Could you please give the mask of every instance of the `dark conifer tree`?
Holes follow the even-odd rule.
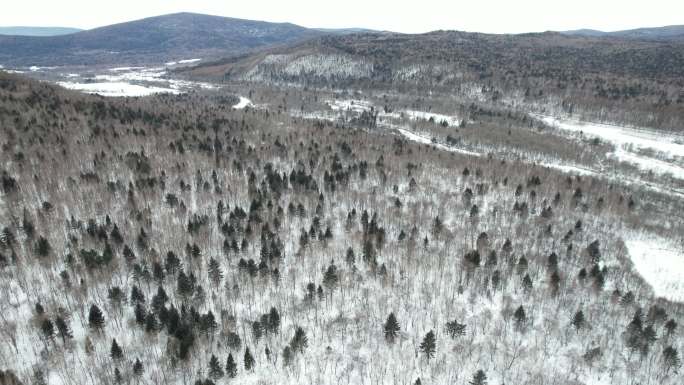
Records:
[[[231,378],[235,378],[237,375],[237,368],[238,370],[237,364],[234,359],[232,353],[229,353],[226,363],[226,368],[225,372],[227,376]]]
[[[53,339],[55,334],[55,330],[53,322],[48,318],[45,318],[42,322],[40,327],[42,332],[43,336],[47,342],[51,342]]]
[[[67,319],[61,317],[60,315],[55,318],[55,325],[57,328],[58,334],[61,338],[64,344],[68,340],[72,339],[73,335]]]
[[[245,371],[249,371],[253,369],[255,364],[255,361],[249,349],[249,347],[246,347],[244,355],[244,361]]]
[[[473,379],[468,383],[471,385],[486,385],[487,383],[487,377],[484,371],[480,369],[473,375]]]
[[[280,316],[276,308],[272,307],[270,310],[268,317],[268,329],[270,333],[277,334],[280,327]]]
[[[585,323],[585,318],[584,313],[580,310],[575,313],[575,314],[572,321],[572,325],[576,330],[578,332],[584,327]]]
[[[142,327],[145,323],[146,313],[145,308],[139,303],[135,305],[134,312],[135,318],[136,324],[137,324]]]
[[[110,356],[113,360],[118,361],[122,360],[123,358],[123,352],[121,348],[118,344],[115,338],[114,340],[113,338],[110,351]]]
[[[140,378],[144,373],[144,366],[142,362],[137,357],[133,367],[133,372],[136,377]]]
[[[301,327],[297,327],[294,335],[290,342],[290,347],[293,352],[298,352],[303,353],[308,346],[308,339],[304,331]]]
[[[114,383],[118,385],[123,383],[123,377],[118,367],[114,369]]]
[[[104,316],[100,309],[94,304],[90,307],[88,319],[90,328],[97,331],[101,330],[104,326],[105,321]]]
[[[215,355],[212,354],[209,364],[209,367],[208,374],[210,378],[216,381],[220,379],[224,376],[224,372],[222,367],[218,359]]]
[[[431,329],[425,336],[422,342],[419,347],[421,352],[423,353],[428,361],[433,358],[436,351],[436,338],[434,333]]]
[[[400,326],[393,312],[389,314],[389,315],[384,325],[384,336],[388,343],[393,343],[395,340],[399,331],[400,331]]]
[[[214,286],[218,287],[223,277],[223,274],[219,263],[212,257],[209,262],[208,267],[208,274],[210,279],[214,285]]]
[[[527,317],[524,309],[522,305],[518,307],[514,313],[514,317],[516,322],[516,326],[518,329],[522,329],[527,321]]]

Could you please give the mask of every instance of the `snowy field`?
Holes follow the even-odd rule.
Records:
[[[110,68],[88,74],[70,73],[64,73],[58,74],[61,80],[56,83],[66,88],[92,94],[97,94],[107,97],[137,97],[163,93],[172,94],[180,94],[195,89],[216,89],[216,85],[204,82],[197,82],[171,78],[166,67],[197,62],[202,59],[187,59],[174,62],[168,62],[165,67],[160,66],[152,67],[131,66]],[[60,70],[56,67],[42,67],[32,66],[27,69],[31,72],[44,72],[49,71],[56,73]],[[11,73],[26,73],[23,69],[6,70]]]
[[[659,175],[670,175],[675,178],[684,180],[684,136],[622,126],[585,122],[569,119],[562,119],[548,116],[534,115],[538,119],[551,126],[564,130],[582,134],[594,138],[598,138],[615,146],[615,151],[608,156],[622,162],[631,164],[643,171],[649,171]],[[639,150],[648,150],[661,156],[655,156],[643,155]]]
[[[665,298],[672,301],[684,301],[684,251],[682,247],[672,244],[672,242],[658,237],[643,237],[625,241],[631,259],[640,275],[644,278],[653,289],[656,296]]]
[[[237,109],[243,109],[249,106],[253,106],[253,104],[250,99],[240,96],[239,98],[239,102],[236,104],[232,106],[232,108]]]
[[[181,92],[175,89],[138,85],[125,82],[109,82],[87,83],[65,82],[60,82],[57,84],[69,89],[81,91],[86,93],[97,94],[108,97],[117,97],[128,96],[133,97],[146,96],[159,93],[179,94]]]

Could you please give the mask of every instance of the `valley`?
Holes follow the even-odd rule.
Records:
[[[511,35],[440,31],[414,35],[358,29],[324,29],[182,13],[145,19],[61,36],[0,39],[0,385],[161,384],[204,385],[227,384],[543,384],[566,385],[619,384],[681,384],[684,310],[684,153],[683,44],[675,27],[608,33],[588,30]]]

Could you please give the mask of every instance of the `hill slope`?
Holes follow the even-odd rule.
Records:
[[[427,143],[416,143],[383,131],[301,120],[275,112],[279,97],[266,100],[271,107],[233,109],[223,95],[166,95],[143,99],[103,99],[0,73],[0,268],[0,380],[2,384],[33,383],[97,385],[118,383],[211,384],[416,384],[504,384],[553,383],[563,385],[647,383],[682,384],[678,370],[684,338],[681,328],[684,306],[658,297],[633,267],[631,245],[650,239],[651,231],[670,241],[683,234],[682,201],[603,184],[592,176],[575,177],[531,164],[449,152]],[[664,270],[661,253],[667,242],[657,242],[644,259]],[[671,298],[683,290],[674,284],[661,297]],[[254,92],[255,101],[274,92]]]
[[[63,36],[41,37],[13,36],[0,36],[0,62],[6,66],[11,65],[93,65],[119,63],[158,63],[173,59],[202,58],[230,55],[244,52],[257,48],[293,42],[323,34],[322,32],[287,23],[272,23],[188,13],[179,13],[148,18],[94,29]]]
[[[673,40],[680,41],[684,40],[684,25],[672,25],[674,26],[669,26],[650,28],[642,28],[610,32],[606,32],[598,30],[588,29],[584,29],[562,32],[563,34],[581,36],[604,37],[613,37],[630,39],[651,40],[662,40],[660,41]]]
[[[516,35],[493,35],[452,31],[437,31],[420,35],[386,34],[364,34],[325,36],[288,47],[260,52],[246,57],[201,65],[187,72],[191,76],[216,80],[298,84],[327,87],[390,88],[412,89],[420,93],[427,89],[495,102],[540,104],[551,103],[570,112],[583,108],[595,109],[597,113],[629,111],[635,117],[658,116],[658,121],[635,121],[634,124],[646,124],[653,127],[681,127],[684,105],[684,96],[677,87],[684,85],[684,43],[632,40],[603,37],[570,36],[554,32]],[[595,119],[617,119],[617,117],[596,116]]]

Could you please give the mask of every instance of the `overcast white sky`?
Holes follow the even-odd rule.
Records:
[[[359,27],[410,33],[425,32],[440,29],[450,29],[494,33],[511,33],[590,28],[610,31],[631,28],[684,24],[684,0],[511,0],[340,0],[336,1],[310,0],[122,0],[111,1],[91,0],[51,0],[17,1],[3,0],[0,13],[0,26],[56,26],[90,28],[152,16],[184,11],[277,22],[290,22],[308,27],[338,28],[343,27]]]

